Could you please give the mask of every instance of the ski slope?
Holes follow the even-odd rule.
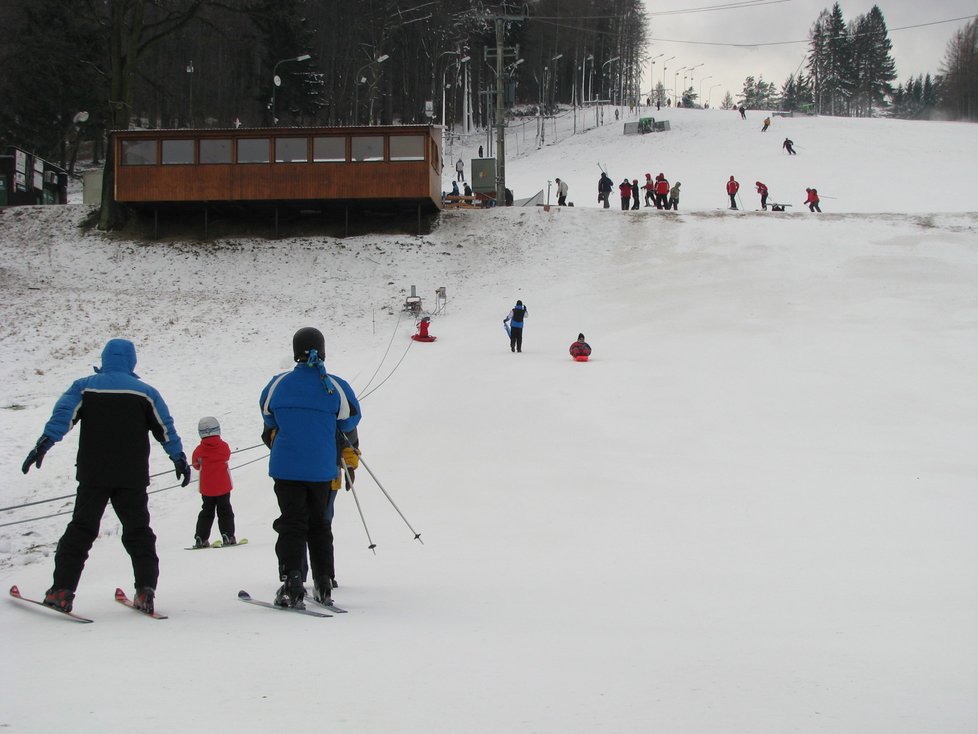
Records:
[[[573,207],[448,212],[431,235],[141,242],[80,229],[84,206],[0,209],[0,452],[3,507],[72,494],[76,432],[50,450],[41,469],[22,475],[19,468],[62,391],[91,368],[107,338],[123,336],[136,343],[139,375],[162,392],[189,453],[200,416],[216,415],[233,450],[234,506],[243,547],[187,552],[200,503],[195,484],[176,488],[170,462],[154,443],[150,503],[162,567],[156,607],[170,619],[148,620],[114,602],[113,590],[131,588],[131,568],[109,510],[77,591],[76,611],[96,621],[82,626],[11,600],[0,603],[0,622],[11,661],[0,674],[0,725],[15,733],[225,730],[246,733],[310,727],[361,734],[639,732],[715,733],[970,734],[978,728],[978,600],[974,428],[978,405],[978,239],[972,180],[978,155],[973,126],[876,120],[778,119],[762,137],[759,112],[743,124],[733,112],[674,110],[669,134],[624,138],[612,123],[575,137],[564,124],[542,149],[511,140],[508,180],[517,197],[530,196],[557,176],[568,179]],[[273,531],[276,505],[260,440],[259,391],[273,374],[289,368],[292,332],[308,324],[327,334],[327,368],[350,381],[362,397],[364,460],[424,542],[419,542],[366,471],[357,472],[357,495],[375,552],[349,492],[337,498],[337,603],[350,613],[325,620],[242,605],[238,590],[268,600],[278,586]],[[33,596],[47,589],[65,516],[0,527],[0,581]],[[618,181],[661,171],[684,190],[679,212],[597,210],[598,161]],[[447,287],[447,308],[432,318],[433,344],[413,343],[414,321],[399,309],[413,284],[431,309],[436,287]],[[522,354],[510,354],[501,321],[518,297],[529,309]],[[754,179],[797,206],[787,214],[755,212]],[[0,524],[71,510],[70,498],[0,513]],[[727,212],[723,183],[736,174],[746,212]],[[580,331],[595,350],[589,363],[574,363],[566,351]],[[822,216],[800,210],[805,188],[824,191]],[[452,145],[467,161],[485,136]],[[786,134],[800,147],[794,159],[779,150]]]

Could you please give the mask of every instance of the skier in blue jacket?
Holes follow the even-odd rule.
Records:
[[[149,481],[149,432],[160,443],[174,464],[176,475],[184,487],[190,482],[191,471],[166,404],[156,389],[140,380],[135,373],[136,353],[132,341],[112,338],[105,345],[96,374],[76,380],[57,402],[42,434],[21,467],[25,475],[32,465],[39,468],[47,451],[67,434],[75,423],[81,423],[75,475],[79,484],[72,517],[56,548],[53,586],[45,593],[44,604],[66,612],[71,611],[76,590],[89,552],[97,536],[106,505],[110,501],[122,525],[122,542],[132,561],[136,591],[133,602],[138,609],[152,614],[159,571],[159,561],[156,551],[156,537],[150,526],[147,492]]]
[[[264,425],[262,439],[271,450],[268,473],[273,479],[281,516],[272,524],[278,535],[276,550],[280,580],[284,582],[276,595],[275,604],[303,609],[305,592],[302,582],[302,568],[307,543],[316,599],[327,602],[332,594],[329,573],[329,527],[327,523],[327,504],[333,480],[337,477],[337,430],[347,434],[357,427],[361,417],[360,407],[352,387],[339,377],[327,373],[323,359],[325,348],[323,334],[315,328],[307,327],[296,332],[293,338],[293,354],[296,365],[293,370],[274,377],[261,392],[260,404]]]
[[[511,352],[521,352],[524,321],[527,316],[527,310],[521,300],[517,300],[516,304],[503,321],[505,327],[510,337]]]

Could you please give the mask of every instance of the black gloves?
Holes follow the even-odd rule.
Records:
[[[174,464],[177,479],[181,480],[181,487],[185,487],[190,483],[191,477],[191,469],[187,461],[185,454],[181,453],[178,458],[172,460]]]
[[[34,448],[32,448],[22,466],[22,473],[27,474],[31,465],[40,468],[45,454],[54,445],[54,441],[46,435],[42,435],[37,441]]]
[[[261,436],[262,441],[266,447],[270,449],[272,445],[277,430],[273,427],[265,426]]]

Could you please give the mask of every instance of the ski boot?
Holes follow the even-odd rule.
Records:
[[[303,585],[300,571],[297,570],[289,572],[282,586],[276,594],[274,602],[277,606],[301,609],[305,609],[304,599],[305,593],[305,589]]]
[[[133,601],[133,607],[138,610],[149,614],[153,614],[155,610],[154,604],[155,598],[155,589],[150,587],[137,588]]]
[[[208,548],[210,544],[207,540],[202,539],[199,535],[195,536],[193,548],[196,549]]]
[[[65,589],[56,589],[52,587],[44,593],[43,604],[59,611],[67,613],[72,611],[73,601],[75,594],[73,591]]]
[[[327,605],[332,603],[331,597],[332,583],[330,578],[324,576],[317,579],[314,583],[314,599],[321,604]]]
[[[236,545],[236,537],[232,534],[222,534],[222,539],[223,545]]]

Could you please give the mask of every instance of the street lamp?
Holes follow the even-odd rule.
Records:
[[[668,67],[665,65],[671,60],[677,57],[673,56],[663,61],[663,66],[662,85],[664,88],[665,80],[665,73]]]
[[[312,57],[308,54],[301,54],[299,56],[278,61],[273,67],[273,86],[271,102],[271,108],[272,124],[274,127],[277,123],[276,110],[276,93],[277,87],[281,86],[282,82],[281,78],[276,74],[279,65],[289,62],[300,62],[308,60]],[[188,72],[192,72],[192,68],[188,67]]]
[[[699,94],[698,96],[702,105],[702,90],[703,82],[708,79],[713,78],[711,74],[702,78],[701,79],[699,90]]]
[[[389,59],[389,54],[384,54],[379,57],[370,61],[358,69],[355,79],[355,92],[354,115],[354,125],[358,124],[358,97],[359,85],[366,82],[366,78],[364,76],[361,80],[361,72],[365,69],[374,64],[379,64]]]
[[[673,107],[677,106],[678,79],[679,72],[684,70],[688,67],[681,67],[674,72],[674,86],[673,90],[674,94]]]
[[[186,71],[188,75],[189,83],[189,100],[188,123],[188,127],[193,127],[193,77],[194,69],[193,62],[191,59],[186,67]]]
[[[656,56],[651,59],[650,64],[650,99],[654,94],[654,69],[655,59],[662,57],[664,53]]]
[[[713,89],[724,85],[720,84],[722,83],[718,83],[711,86],[708,91],[708,99],[707,104],[710,104],[710,102],[712,95],[712,91]]]
[[[582,105],[586,101],[585,88],[586,68],[586,64],[589,59],[592,63],[592,70],[593,68],[593,61],[594,59],[593,54],[587,54],[584,58],[581,68],[582,75],[581,86],[581,101]]]
[[[602,77],[604,76],[605,72],[605,66],[606,66],[620,59],[620,56],[617,56],[610,59],[609,59],[602,64]]]
[[[704,65],[704,61],[688,68],[688,74],[690,82],[690,86],[692,87],[694,80],[694,70]],[[685,95],[686,88],[685,77],[686,75],[684,73],[684,85],[683,92]]]
[[[551,104],[553,105],[555,101],[557,82],[557,76],[558,68],[555,63],[553,66],[553,73],[551,76]],[[551,58],[551,62],[555,62],[563,57],[562,52]]]

